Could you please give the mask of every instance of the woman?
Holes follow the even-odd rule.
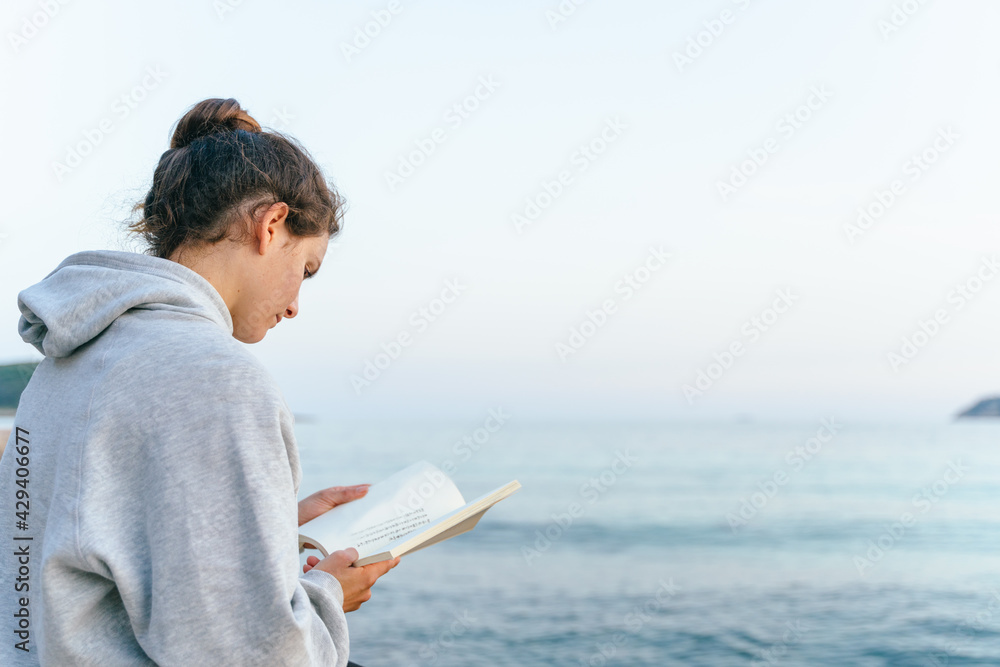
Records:
[[[345,614],[370,598],[372,585],[400,559],[354,568],[355,549],[334,552],[322,561],[312,558],[298,574],[297,526],[339,504],[364,495],[366,487],[333,487],[296,503],[301,473],[290,410],[268,371],[238,342],[255,343],[284,318],[296,317],[300,283],[318,272],[331,237],[340,230],[341,200],[303,148],[284,135],[267,132],[232,99],[207,99],[193,106],[178,123],[132,229],[150,245],[146,254],[102,250],[73,253],[38,283],[18,293],[20,335],[45,355],[22,395],[0,470],[2,493],[17,514],[0,523],[5,546],[0,552],[0,581],[14,582],[0,602],[4,625],[0,665],[348,665],[348,635]]]

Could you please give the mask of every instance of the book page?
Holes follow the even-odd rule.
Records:
[[[465,505],[465,501],[455,485],[440,469],[425,461],[420,461],[372,486],[364,497],[336,507],[299,527],[300,541],[310,543],[327,553],[351,547],[357,549],[360,558],[379,551],[385,546],[427,524],[431,523]]]
[[[516,479],[509,483],[480,497],[464,506],[445,515],[428,525],[424,526],[386,546],[383,550],[369,556],[358,558],[356,565],[364,565],[414,552],[463,533],[472,530],[486,511],[494,505],[522,487]]]

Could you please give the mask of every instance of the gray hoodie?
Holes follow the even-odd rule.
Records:
[[[301,574],[297,537],[297,496],[301,474],[291,412],[269,372],[233,336],[232,318],[220,295],[205,278],[177,262],[136,253],[102,250],[73,253],[43,280],[19,292],[19,335],[45,355],[22,395],[0,469],[0,586],[0,665],[234,665],[345,666],[348,659],[348,635],[341,587],[336,577],[317,569]]]

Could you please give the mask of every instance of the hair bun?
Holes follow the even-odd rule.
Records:
[[[203,137],[222,132],[242,129],[251,132],[261,132],[261,125],[241,107],[238,101],[232,98],[212,98],[201,101],[188,110],[178,122],[171,139],[170,148],[174,149],[184,147]]]

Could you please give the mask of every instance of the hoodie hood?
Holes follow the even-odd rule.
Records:
[[[233,324],[230,312],[218,291],[200,274],[172,260],[131,252],[108,250],[89,250],[70,255],[41,281],[19,292],[18,305],[21,315],[18,326],[20,337],[48,357],[65,357],[98,336],[120,316],[133,308],[179,311],[206,317],[232,335]]]

